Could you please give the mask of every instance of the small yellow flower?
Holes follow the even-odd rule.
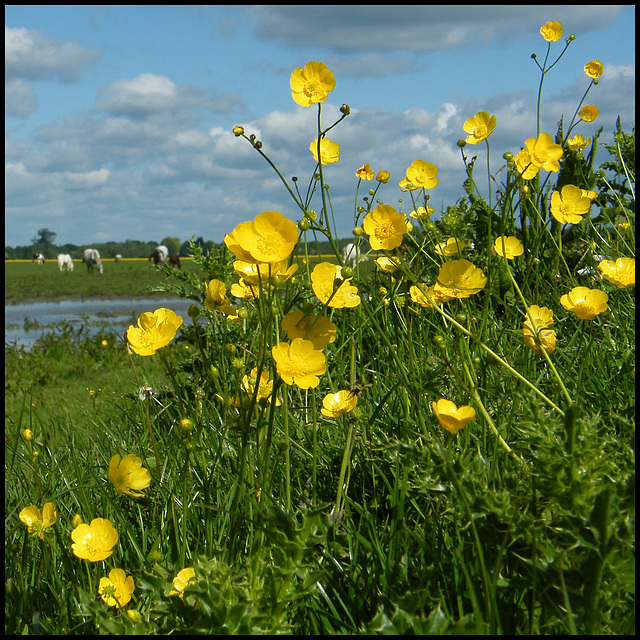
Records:
[[[296,337],[290,344],[280,343],[272,348],[272,355],[275,362],[277,371],[287,385],[295,385],[302,389],[315,388],[319,383],[319,376],[326,372],[326,360],[322,351],[315,348],[313,342]]]
[[[621,257],[614,262],[609,260],[603,260],[599,263],[598,268],[606,280],[619,288],[625,288],[635,286],[635,258]]]
[[[435,286],[427,287],[427,284],[422,284],[422,289],[428,294],[428,298],[418,286],[410,286],[410,296],[413,302],[414,302],[425,308],[433,308],[434,303],[439,305],[455,298],[455,296],[446,295],[443,290],[436,290]]]
[[[332,343],[336,340],[337,330],[337,326],[324,316],[305,315],[303,311],[299,310],[288,313],[284,316],[281,323],[281,327],[287,334],[289,340],[300,338],[311,341],[316,349],[322,349],[328,344]]]
[[[390,177],[390,172],[382,170],[380,171],[379,171],[376,177],[377,181],[383,184],[387,183]]]
[[[361,179],[372,180],[376,174],[371,170],[369,163],[366,163],[356,171],[356,177],[359,177]]]
[[[461,259],[444,263],[440,268],[436,284],[434,285],[434,289],[438,294],[452,298],[466,298],[479,292],[486,286],[487,280],[481,269],[476,267],[471,262]]]
[[[101,342],[101,345],[104,346],[108,346],[108,341],[103,339]]]
[[[28,442],[32,440],[33,438],[33,433],[31,429],[25,428],[27,429],[24,429],[21,435],[24,441]]]
[[[558,40],[562,37],[563,31],[561,23],[557,21],[549,21],[540,28],[540,32],[544,39],[548,42],[554,42]]]
[[[184,595],[183,592],[186,587],[196,582],[196,575],[194,569],[190,567],[187,567],[178,572],[178,573],[172,582],[174,589],[170,591],[169,595],[173,596],[177,595],[182,599]]]
[[[256,216],[254,221],[239,223],[231,233],[225,236],[224,241],[228,249],[241,261],[252,263],[277,263],[281,262],[289,257],[298,241],[298,228],[296,223],[286,218],[282,213],[275,211],[265,211]]]
[[[396,257],[389,257],[383,256],[374,260],[374,262],[383,272],[391,274],[397,270],[401,264],[400,258]]]
[[[141,621],[142,617],[142,616],[139,611],[133,609],[129,609],[125,612],[130,620],[135,623],[139,623]]]
[[[245,130],[244,129],[242,126],[235,126],[232,131],[236,137],[238,137],[243,135]]]
[[[496,239],[494,246],[495,251],[498,255],[507,259],[512,260],[516,257],[522,255],[524,252],[524,247],[516,236],[501,236]]]
[[[142,313],[137,322],[138,327],[129,326],[126,335],[131,350],[137,354],[143,356],[153,355],[158,350],[169,344],[176,334],[178,329],[183,324],[183,319],[170,309],[160,308],[153,312]]]
[[[585,105],[579,112],[582,121],[589,123],[595,121],[599,114],[598,108],[594,105]]]
[[[72,519],[72,527],[75,528],[79,526],[81,524],[83,524],[84,520],[80,514],[75,514]]]
[[[288,267],[288,259],[277,263],[249,263],[238,260],[233,263],[234,270],[241,277],[245,284],[253,285],[257,290],[261,286],[279,286],[291,278],[296,272],[298,268],[297,262]]]
[[[20,521],[28,527],[29,535],[43,539],[45,530],[53,525],[57,520],[57,512],[53,502],[48,502],[44,504],[42,514],[39,508],[34,505],[23,508],[19,514]]]
[[[523,178],[529,180],[536,176],[541,168],[547,171],[559,172],[559,161],[563,154],[562,146],[554,143],[550,135],[542,131],[537,138],[530,138],[525,141],[525,147],[513,158],[516,168]]]
[[[342,278],[342,268],[338,265],[327,262],[322,262],[315,266],[311,274],[312,288],[314,293],[321,303],[333,308],[352,308],[358,306],[361,301],[356,287],[350,284],[352,278]]]
[[[593,60],[585,65],[584,70],[586,75],[592,79],[596,79],[602,76],[603,72],[603,66],[601,62],[597,60]]]
[[[488,112],[479,112],[473,117],[466,120],[463,126],[465,132],[469,134],[466,139],[466,143],[471,144],[478,144],[489,137],[493,131],[496,125],[497,119],[495,115],[491,116]]]
[[[440,243],[436,245],[434,249],[437,254],[443,256],[447,257],[451,257],[460,253],[465,246],[464,240],[461,240],[454,237],[450,237],[446,242]]]
[[[523,322],[523,332],[525,345],[539,355],[542,355],[542,348],[549,354],[554,352],[556,344],[556,332],[547,328],[553,325],[553,311],[546,307],[540,307],[537,305],[531,305],[528,309]]]
[[[118,453],[110,459],[108,474],[109,479],[114,486],[118,494],[126,494],[132,497],[137,498],[144,495],[138,492],[149,487],[151,480],[151,476],[148,470],[142,466],[142,460],[134,454],[129,454],[123,458]]]
[[[72,547],[74,555],[81,559],[86,559],[92,562],[96,562],[104,560],[113,554],[113,548],[116,544],[118,540],[118,534],[111,523],[108,519],[95,518],[90,525],[82,523],[71,532],[71,537],[73,542]]]
[[[320,140],[320,150],[321,164],[324,165],[337,162],[339,159],[339,144],[332,141],[325,137]],[[310,145],[310,150],[316,162],[318,162],[318,137]]]
[[[551,202],[550,207],[552,216],[559,222],[563,224],[577,224],[581,222],[584,215],[588,214],[591,206],[591,199],[587,196],[583,194],[581,188],[571,185],[565,185],[560,192],[554,191],[551,197]]]
[[[342,390],[335,393],[331,393],[326,395],[323,400],[323,405],[320,412],[325,416],[331,418],[336,418],[352,411],[355,407],[357,403],[357,396],[350,391]]]
[[[256,394],[256,401],[268,403],[270,401],[273,390],[273,384],[268,371],[262,371],[259,382],[257,379],[257,366],[251,370],[250,375],[245,375],[241,383],[241,388],[248,396],[252,397],[256,388],[256,382],[258,387]],[[274,405],[280,406],[281,402],[277,397]]]
[[[317,103],[324,102],[327,98],[329,93],[334,89],[336,84],[334,74],[327,68],[326,64],[320,62],[312,61],[306,64],[304,68],[298,68],[293,71],[290,80],[290,84],[292,91],[292,97],[296,103],[302,106],[307,107]]]
[[[578,151],[582,151],[591,143],[592,139],[588,138],[586,141],[582,135],[578,134],[572,138],[567,140],[567,143],[570,149]]]
[[[439,181],[437,177],[438,171],[437,167],[433,164],[422,160],[415,160],[407,169],[405,178],[399,183],[401,190],[413,190],[421,188],[430,189],[436,187]]]
[[[98,593],[104,601],[110,608],[116,606],[119,608],[125,605],[131,600],[131,596],[135,588],[134,581],[132,576],[127,577],[124,570],[116,568],[110,571],[109,576],[100,578]]]
[[[469,406],[463,406],[457,407],[455,403],[446,399],[440,399],[437,401],[432,402],[432,408],[441,426],[454,435],[466,426],[466,424],[475,418],[476,412],[474,408]]]
[[[417,219],[428,219],[435,211],[435,209],[430,207],[421,206],[416,209],[410,212],[410,217]]]
[[[592,289],[585,287],[579,286],[574,288],[567,294],[561,296],[560,301],[563,307],[567,310],[572,312],[579,318],[585,320],[590,320],[607,310],[608,295],[604,291]]]
[[[384,250],[389,251],[401,245],[404,235],[407,231],[407,224],[404,216],[396,211],[392,206],[380,204],[366,215],[363,221],[363,227],[369,238],[370,244],[373,250]]]

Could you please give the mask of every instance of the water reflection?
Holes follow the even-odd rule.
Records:
[[[56,332],[56,326],[65,321],[77,332],[84,326],[83,336],[91,337],[103,330],[123,338],[125,331],[141,313],[163,307],[173,310],[184,319],[185,325],[191,322],[186,310],[193,302],[179,298],[152,298],[154,299],[106,300],[91,299],[87,300],[70,300],[54,302],[41,302],[12,305],[5,305],[5,344],[30,347],[45,333]]]

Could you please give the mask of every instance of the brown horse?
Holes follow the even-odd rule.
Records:
[[[170,266],[174,266],[181,270],[181,267],[180,260],[179,256],[175,254],[170,254],[167,261]]]

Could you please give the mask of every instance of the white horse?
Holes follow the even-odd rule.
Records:
[[[166,262],[169,256],[169,251],[167,247],[163,245],[159,245],[154,251],[149,258],[149,260],[154,260],[154,265],[162,264]]]
[[[121,254],[116,254],[114,260],[116,261],[114,262],[119,262],[123,259]]]
[[[97,266],[99,273],[103,275],[103,267],[100,255],[98,251],[91,248],[89,248],[84,251],[83,262],[87,263],[88,272],[92,271],[94,265]]]
[[[39,253],[40,254],[33,254],[32,259],[32,263],[36,261],[38,265],[43,265],[45,262],[45,258],[43,254]]]
[[[360,255],[360,251],[358,247],[352,243],[348,243],[343,249],[341,254],[343,263],[346,266],[354,267],[360,262],[364,262],[369,260],[369,258],[365,256],[364,257]]]
[[[69,254],[58,254],[58,262],[59,270],[62,271],[66,270],[69,271],[73,271],[74,267],[73,260]]]

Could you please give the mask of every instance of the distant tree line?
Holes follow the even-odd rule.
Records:
[[[176,254],[183,258],[191,255],[190,240],[181,243],[179,238],[166,237],[158,242],[152,241],[141,241],[128,239],[123,242],[116,242],[94,243],[79,245],[68,243],[60,245],[55,244],[56,233],[46,228],[38,230],[30,245],[13,247],[5,245],[5,259],[31,259],[33,255],[41,253],[47,260],[56,260],[59,253],[68,254],[74,259],[81,259],[86,248],[94,248],[100,252],[102,259],[113,259],[118,254],[125,258],[148,258],[159,244],[168,247],[170,254]],[[327,241],[322,242],[309,242],[309,253],[332,254],[331,244]],[[208,254],[214,249],[220,249],[223,244],[210,241],[205,241],[201,236],[193,241],[202,248],[204,254]],[[354,239],[338,240],[338,244],[341,249]]]

